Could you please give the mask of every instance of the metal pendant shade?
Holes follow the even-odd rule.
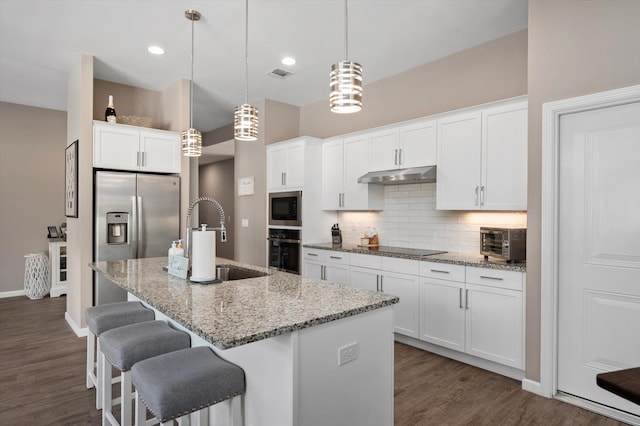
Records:
[[[360,111],[362,107],[362,67],[359,63],[348,60],[348,15],[347,0],[344,1],[345,16],[345,60],[332,65],[330,76],[330,110],[335,113],[352,113]]]
[[[182,131],[182,155],[190,157],[199,157],[202,153],[202,137],[201,132],[193,128],[193,72],[194,50],[194,22],[201,18],[201,14],[194,10],[187,10],[185,13],[186,18],[190,20],[192,24],[191,33],[191,69],[190,92],[190,127],[188,130]]]
[[[245,103],[236,107],[234,113],[234,139],[241,141],[256,141],[258,136],[258,127],[259,123],[258,110],[257,108],[248,103],[248,0],[245,0]]]

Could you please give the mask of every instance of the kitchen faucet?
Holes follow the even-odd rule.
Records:
[[[223,209],[219,202],[209,197],[199,197],[191,203],[187,211],[186,226],[187,230],[186,235],[186,242],[185,253],[187,258],[191,261],[191,241],[192,231],[195,229],[197,230],[201,228],[192,228],[191,214],[194,207],[201,202],[205,201],[214,205],[217,209],[220,215],[220,227],[214,228],[207,227],[206,230],[213,231],[220,231],[220,242],[227,242],[225,223],[225,214]]]

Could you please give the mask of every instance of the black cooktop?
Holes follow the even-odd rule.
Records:
[[[404,255],[419,256],[423,257],[428,256],[447,253],[448,252],[440,250],[422,249],[406,248],[387,246],[380,246],[376,248],[370,248],[369,250],[383,253],[404,254]]]

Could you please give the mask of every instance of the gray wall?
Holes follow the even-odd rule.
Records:
[[[222,244],[217,238],[216,251],[217,256],[229,259],[234,259],[235,234],[234,229],[234,217],[235,213],[234,202],[234,159],[230,159],[205,165],[199,167],[199,195],[213,198],[219,202],[223,208],[227,219],[226,225],[228,242]],[[199,206],[199,217],[200,223],[205,223],[211,226],[219,226],[219,212],[209,203],[201,203]]]
[[[529,0],[529,38],[528,83],[529,105],[528,197],[527,298],[526,377],[537,382],[540,377],[540,295],[541,169],[542,103],[633,85],[640,84],[640,56],[637,51],[640,41],[640,1],[618,0],[599,0],[595,1],[573,0]]]
[[[2,240],[0,247],[0,293],[24,290],[24,255],[33,252],[48,252],[46,225],[58,226],[66,221],[64,213],[64,151],[66,146],[67,132],[66,112],[0,102],[0,233]]]

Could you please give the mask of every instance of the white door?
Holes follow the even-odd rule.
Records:
[[[395,295],[400,299],[399,303],[394,306],[394,332],[417,338],[419,337],[419,277],[417,276],[384,271],[381,282],[381,290],[385,293]]]
[[[558,379],[558,390],[635,414],[640,416],[640,407],[598,387],[595,380],[598,373],[640,366],[640,103],[635,103],[562,116],[560,123],[559,182],[559,244]]]
[[[464,291],[464,283],[428,278],[422,278],[420,290],[420,339],[455,350],[463,352],[465,348],[465,326]]]

